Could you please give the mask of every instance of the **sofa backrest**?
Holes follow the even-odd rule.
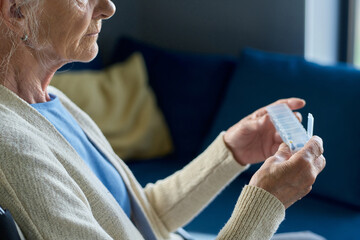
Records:
[[[186,162],[195,157],[201,146],[201,144],[212,124],[212,122],[220,105],[223,94],[229,80],[233,73],[237,58],[229,56],[210,54],[201,54],[180,52],[168,50],[157,47],[125,37],[119,40],[115,49],[111,63],[123,61],[135,52],[140,52],[144,57],[148,72],[149,82],[156,96],[158,104],[163,113],[169,127],[172,136],[174,147],[174,154],[178,159],[182,159]]]
[[[307,113],[312,113],[315,119],[314,134],[323,138],[325,151],[324,155],[327,160],[327,165],[324,171],[319,175],[312,192],[321,196],[347,204],[360,209],[360,188],[357,184],[360,180],[360,149],[357,145],[360,141],[360,126],[359,122],[360,114],[360,71],[350,66],[343,64],[332,66],[324,66],[306,61],[303,57],[263,52],[258,50],[250,49],[245,49],[239,57],[236,69],[230,81],[222,104],[211,129],[204,143],[203,148],[209,144],[219,131],[224,130],[258,108],[266,105],[280,98],[299,97],[307,101],[305,108],[300,111],[306,124]],[[253,166],[248,173],[253,174],[259,166]]]

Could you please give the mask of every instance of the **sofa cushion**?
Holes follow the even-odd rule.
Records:
[[[115,152],[124,160],[145,159],[167,155],[172,151],[172,143],[168,128],[163,116],[156,103],[154,94],[148,85],[145,65],[141,54],[135,53],[125,61],[98,71],[71,71],[55,75],[51,84],[59,89],[63,92],[96,122],[110,143]]]
[[[355,210],[350,209],[346,206],[342,205],[337,202],[331,201],[315,196],[308,196],[296,203],[287,210],[286,218],[280,226],[277,232],[279,233],[303,231],[310,231],[322,236],[327,240],[341,240],[339,239],[354,240],[359,239],[360,233],[360,212]]]
[[[353,210],[348,207],[337,202],[327,200],[320,197],[308,195],[300,201],[296,203],[286,210],[286,215],[285,219],[280,226],[277,233],[297,232],[310,231],[320,235],[329,240],[338,240],[342,239],[351,240],[355,240],[359,239],[360,233],[360,228],[358,227],[360,223],[360,211]],[[191,222],[184,228],[191,232],[199,232],[217,234],[229,219],[238,198],[241,187],[248,181],[241,175],[218,195],[216,199],[208,205],[206,209],[202,212]]]
[[[360,234],[360,212],[352,209],[335,201],[331,201],[317,196],[307,196],[289,208],[286,213],[286,218],[279,227],[278,233],[306,231],[311,231],[324,237],[328,240],[351,239],[357,239]],[[239,196],[241,188],[248,182],[248,178],[242,174],[231,183],[197,216],[191,222],[185,226],[185,229],[191,232],[199,232],[211,234],[218,234],[230,217]],[[137,162],[130,163],[129,166],[137,179],[144,186],[150,182],[155,182],[168,176],[183,167],[180,163],[178,159],[155,159],[151,161]]]
[[[312,113],[315,119],[314,134],[318,135],[323,138],[327,165],[324,171],[319,175],[312,192],[360,208],[360,188],[357,184],[360,180],[360,149],[357,145],[360,141],[360,125],[357,121],[360,117],[360,71],[346,65],[324,66],[309,62],[302,57],[268,53],[247,48],[241,55],[236,70],[230,82],[222,105],[207,138],[203,144],[204,146],[214,139],[219,131],[224,130],[255,110],[278,99],[296,96],[307,100],[307,105],[300,111],[306,120],[308,112]],[[248,172],[253,173],[257,166]]]
[[[159,106],[162,110],[171,132],[175,151],[175,155],[183,159],[189,160],[193,158],[197,152],[207,132],[210,127],[226,85],[235,67],[236,58],[227,56],[209,55],[179,52],[166,50],[127,38],[121,38],[117,45],[112,62],[116,62],[124,60],[133,52],[138,51],[142,53],[144,57],[148,71],[149,82],[155,93]]]

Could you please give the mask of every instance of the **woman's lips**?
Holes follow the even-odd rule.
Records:
[[[86,36],[96,36],[100,33],[99,32],[96,32],[92,33],[86,34]]]

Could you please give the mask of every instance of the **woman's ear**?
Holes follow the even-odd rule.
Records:
[[[22,23],[23,25],[24,16],[22,13],[21,9],[18,5],[17,2],[19,1],[15,0],[0,0],[0,12],[2,20],[10,29],[17,32],[22,31],[23,28]]]
[[[16,3],[12,3],[14,4],[11,4],[10,9],[10,17],[15,19],[20,20],[24,18],[23,14],[22,14],[20,6],[19,8]],[[10,2],[14,2],[13,0]]]

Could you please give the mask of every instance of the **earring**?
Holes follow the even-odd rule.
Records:
[[[25,42],[26,41],[28,40],[28,35],[27,34],[23,34],[25,35],[20,39]]]

